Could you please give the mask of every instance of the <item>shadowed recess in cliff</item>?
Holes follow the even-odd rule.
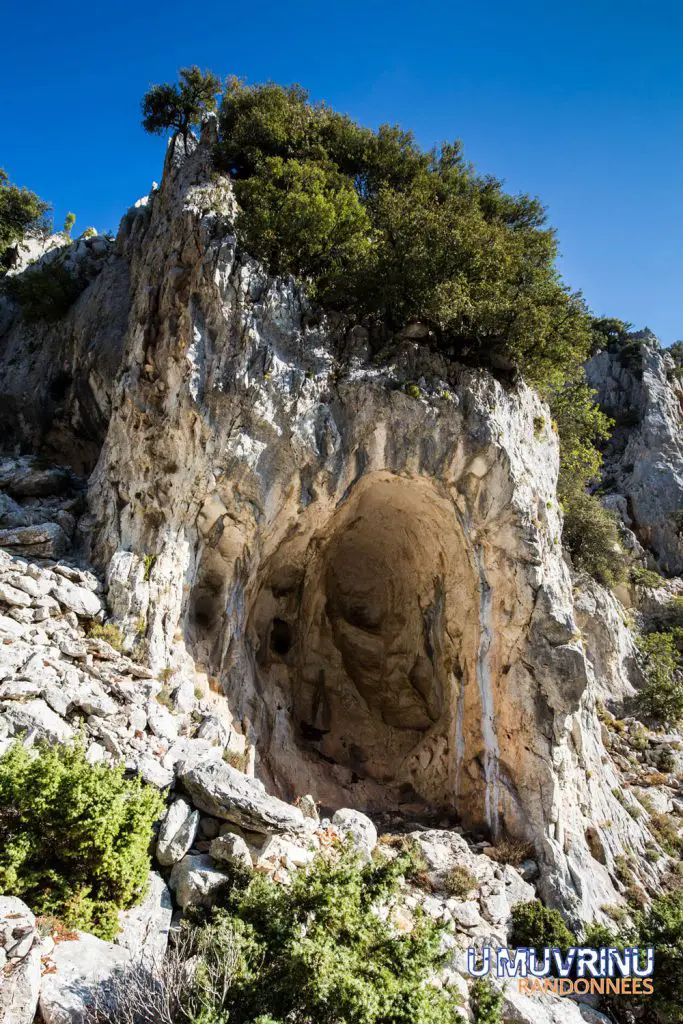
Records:
[[[486,801],[483,741],[477,679],[480,637],[479,579],[451,501],[429,480],[371,472],[354,487],[344,502],[321,523],[314,510],[303,512],[295,532],[263,560],[249,614],[249,633],[262,693],[277,689],[291,708],[299,746],[330,780],[339,768],[338,784],[356,783],[370,805],[388,805],[391,801],[455,808],[461,771],[454,754],[458,692],[464,684],[471,695],[466,716],[468,779],[475,777],[482,807]]]

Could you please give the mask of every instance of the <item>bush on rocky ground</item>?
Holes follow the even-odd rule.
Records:
[[[487,979],[479,978],[474,981],[470,991],[470,1006],[473,1014],[474,1024],[500,1024],[502,1017],[503,996],[500,991],[496,991]]]
[[[645,677],[645,683],[639,695],[641,707],[644,713],[658,722],[676,725],[683,717],[683,660],[680,649],[683,645],[683,627],[674,627],[673,629],[643,634],[637,639]]]
[[[88,279],[83,275],[74,275],[60,262],[54,259],[28,268],[23,273],[13,277],[7,277],[3,283],[3,288],[7,295],[19,304],[25,321],[29,323],[40,321],[54,322],[65,315],[88,284]]]
[[[561,495],[562,506],[565,513],[563,539],[570,551],[576,567],[588,573],[603,585],[612,586],[624,579],[625,559],[619,543],[616,518],[614,514],[605,508],[596,496],[586,492],[580,486],[570,488]]]
[[[0,758],[0,894],[18,896],[36,913],[58,917],[68,926],[90,931],[103,938],[112,938],[118,929],[118,911],[136,903],[143,895],[150,865],[149,850],[152,826],[163,810],[163,801],[155,788],[123,778],[124,768],[88,763],[83,745],[41,745],[30,751],[17,741]]]
[[[662,894],[653,900],[649,908],[637,911],[630,926],[621,928],[617,934],[601,925],[593,925],[588,928],[583,941],[585,945],[623,948],[627,946],[654,947],[655,955],[654,992],[643,1001],[627,999],[622,996],[606,999],[603,1008],[609,1011],[620,1024],[628,1024],[635,1018],[656,1024],[680,1024],[683,1004],[683,890]]]
[[[560,913],[556,910],[545,907],[540,900],[534,900],[520,904],[512,908],[512,924],[511,945],[517,948],[534,948],[540,957],[543,948],[548,947],[564,950],[576,944],[576,938],[566,924]]]
[[[399,889],[399,880],[411,867],[409,856],[401,854],[392,861],[363,863],[354,849],[338,847],[317,858],[309,868],[295,873],[289,886],[280,885],[261,875],[229,883],[218,907],[198,912],[182,929],[183,956],[192,969],[170,1001],[175,1000],[171,1016],[161,1015],[168,1023],[229,1021],[233,1024],[281,1024],[293,1020],[314,1024],[462,1024],[455,995],[425,983],[446,961],[440,949],[441,928],[426,917],[417,917],[412,932],[398,932],[387,919]],[[101,1024],[152,1021],[152,1016],[138,1013],[100,1017]],[[169,1003],[155,989],[149,998],[165,1007]],[[180,972],[174,969],[169,976],[177,981]]]

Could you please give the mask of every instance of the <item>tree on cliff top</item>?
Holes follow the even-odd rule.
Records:
[[[427,152],[401,127],[384,125],[374,132],[321,103],[312,103],[304,88],[270,83],[251,86],[234,77],[227,80],[219,111],[219,139],[215,154],[216,166],[231,176],[239,209],[234,227],[242,250],[259,259],[273,275],[294,275],[321,309],[333,310],[367,326],[378,354],[403,327],[418,320],[430,328],[424,342],[453,360],[487,368],[508,378],[521,373],[549,403],[560,434],[561,460],[560,496],[569,525],[566,534],[580,565],[608,583],[619,577],[620,559],[614,522],[583,489],[598,475],[601,460],[597,445],[608,435],[609,421],[595,404],[582,367],[599,335],[619,331],[620,321],[593,321],[580,294],[569,291],[556,269],[557,241],[538,199],[504,192],[502,180],[479,174],[465,161],[460,142],[446,142]],[[144,122],[149,131],[180,126],[175,114],[183,92],[183,86],[155,86],[161,117]],[[588,504],[595,530],[584,524]]]
[[[46,215],[50,207],[34,193],[25,188],[21,188],[11,183],[5,171],[0,167],[0,275],[4,274],[9,267],[16,245],[32,230],[47,229]]]
[[[189,130],[200,123],[204,114],[216,110],[217,103],[216,98],[221,88],[220,78],[209,71],[202,72],[198,66],[181,69],[179,73],[180,83],[155,85],[144,95],[141,105],[144,129],[152,134],[160,135],[170,131],[181,133],[186,144]]]

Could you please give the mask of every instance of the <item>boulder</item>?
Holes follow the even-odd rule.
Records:
[[[252,868],[252,860],[248,845],[243,837],[230,833],[225,833],[211,840],[209,851],[211,859],[219,863],[226,863],[238,867]]]
[[[74,734],[73,729],[41,699],[36,699],[25,702],[5,701],[2,705],[2,711],[11,733],[15,735],[25,732],[51,742],[65,742],[72,738]]]
[[[503,987],[504,999],[501,1018],[505,1024],[583,1024],[583,1018],[577,1004],[569,999],[547,993],[527,994],[519,991],[517,979],[513,979]]]
[[[217,869],[207,855],[187,855],[173,867],[169,881],[170,889],[175,892],[176,901],[183,910],[189,906],[210,905],[215,891],[229,881],[229,876]]]
[[[84,1024],[88,1005],[92,1003],[99,991],[106,990],[107,986],[131,964],[131,952],[123,946],[108,942],[86,933],[76,932],[74,938],[57,943],[47,962],[41,985],[39,1002],[40,1010],[44,1024]]]
[[[262,849],[256,865],[257,869],[264,871],[276,871],[280,866],[288,870],[307,865],[313,860],[315,855],[314,851],[284,838],[283,836],[272,836],[267,840]]]
[[[41,970],[40,947],[37,943],[20,959],[13,963],[4,964],[0,961],[0,1021],[4,1024],[33,1024],[38,1002],[41,983]]]
[[[62,606],[73,612],[79,617],[88,618],[95,618],[102,610],[102,604],[98,596],[91,589],[71,584],[65,580],[53,587],[52,594]]]
[[[332,819],[332,824],[339,833],[345,837],[351,838],[358,848],[369,858],[377,843],[377,832],[373,823],[367,816],[360,812],[349,808],[343,808],[336,811]]]
[[[42,524],[22,526],[9,529],[0,529],[0,547],[10,549],[13,554],[35,558],[58,558],[67,550],[69,543],[67,536],[59,524],[52,522],[47,522]]]
[[[181,860],[190,849],[196,837],[200,816],[198,811],[194,810],[186,800],[179,798],[169,807],[162,822],[157,843],[156,852],[157,861],[164,866],[170,866]]]
[[[261,781],[246,776],[222,761],[195,764],[182,763],[177,771],[179,780],[192,799],[195,806],[210,815],[235,823],[255,832],[287,831],[300,832],[308,830],[305,818],[300,810],[267,793]]]
[[[140,959],[152,966],[161,962],[166,952],[173,909],[170,892],[163,879],[157,872],[150,872],[148,890],[142,902],[137,906],[120,914],[120,932],[116,937],[115,942],[129,951],[133,959]]]
[[[31,599],[29,595],[23,591],[5,582],[0,582],[0,602],[4,602],[12,607],[29,607],[31,604]]]
[[[178,737],[179,726],[178,719],[163,705],[153,698],[147,706],[147,715],[149,728],[154,735],[162,739],[167,739],[170,743]]]
[[[463,928],[469,929],[481,924],[481,917],[478,902],[474,900],[468,901],[463,901],[449,900],[447,905],[453,918],[457,925]]]

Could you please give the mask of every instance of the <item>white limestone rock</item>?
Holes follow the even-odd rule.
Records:
[[[88,1005],[92,1003],[99,989],[105,989],[114,977],[129,967],[132,959],[130,951],[122,946],[105,941],[87,933],[78,932],[76,938],[57,943],[48,960],[49,970],[44,974],[40,990],[39,1006],[44,1024],[84,1024]]]
[[[173,802],[167,811],[160,828],[156,849],[157,860],[164,866],[170,866],[181,860],[193,845],[198,829],[200,816],[198,811],[194,810],[186,800],[179,798]]]
[[[178,777],[196,807],[205,812],[221,819],[233,822],[255,832],[287,831],[300,832],[308,830],[303,814],[296,808],[266,793],[265,788],[260,781],[246,776],[222,761],[194,764],[185,762],[179,766]]]
[[[169,880],[169,886],[175,894],[176,901],[183,910],[189,906],[210,905],[215,891],[222,886],[229,880],[229,876],[216,868],[209,856],[203,855],[186,855],[181,861],[174,865]]]
[[[377,831],[372,821],[362,813],[349,808],[341,808],[334,813],[332,820],[332,824],[341,835],[350,839],[369,859],[377,843]]]

